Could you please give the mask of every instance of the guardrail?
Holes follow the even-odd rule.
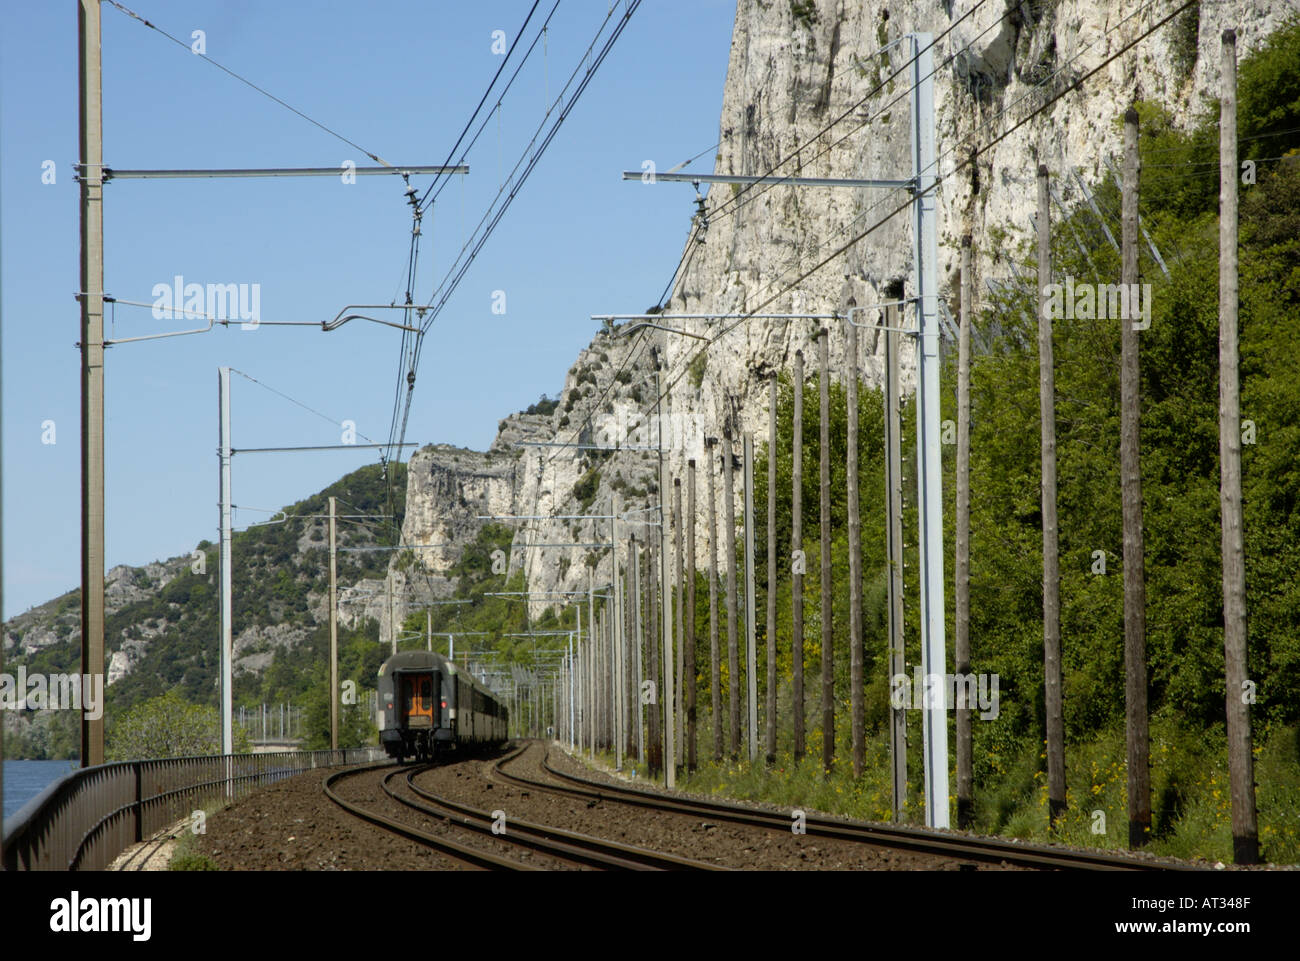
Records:
[[[311,769],[369,762],[384,757],[383,748],[369,747],[339,750],[207,756],[109,763],[74,771],[55,782],[4,823],[4,870],[98,870],[106,868],[123,850],[201,808],[237,799],[257,788]]]

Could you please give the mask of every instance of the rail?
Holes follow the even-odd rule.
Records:
[[[379,759],[383,749],[368,747],[329,751],[226,755],[116,762],[76,770],[56,781],[4,823],[4,870],[102,870],[132,843],[137,843],[194,811],[215,803],[227,803],[260,787],[311,769],[362,763]]]

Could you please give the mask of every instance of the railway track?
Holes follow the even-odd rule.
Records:
[[[971,863],[994,863],[1043,870],[1149,871],[1156,870],[1198,870],[1192,866],[1169,862],[1158,862],[1107,853],[1095,853],[994,839],[959,836],[916,828],[884,826],[867,822],[843,821],[809,813],[805,817],[806,835],[943,856]],[[519,776],[504,769],[523,754],[520,750],[496,762],[493,775],[514,785],[590,800],[605,801],[699,817],[706,817],[786,833],[792,831],[790,814],[763,810],[737,802],[674,797],[641,789],[612,785],[560,771],[550,763],[550,748],[546,748],[541,768],[560,784]]]
[[[495,813],[454,802],[416,785],[415,777],[437,766],[424,764],[393,769],[380,783],[385,795],[399,804],[472,833],[533,851],[565,863],[602,870],[726,870],[714,865],[518,819],[506,820],[499,834],[493,827],[501,823]],[[380,764],[352,771],[337,772],[324,781],[325,796],[354,816],[476,867],[499,870],[540,870],[539,865],[532,865],[425,831],[341,797],[333,786],[345,778],[384,767]],[[406,797],[393,787],[393,782],[403,776],[407,788],[421,800]],[[511,760],[528,748],[526,744],[502,760]]]
[[[323,790],[326,797],[341,808],[359,819],[444,854],[459,862],[490,870],[535,870],[535,867],[433,834],[343,798],[335,791],[335,785],[344,780],[388,766],[390,762],[380,763],[334,773],[328,776],[323,783]],[[404,772],[405,768],[399,767],[386,775],[382,783],[387,791],[387,782],[393,777]]]

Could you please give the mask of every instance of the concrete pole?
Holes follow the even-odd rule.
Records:
[[[686,754],[688,771],[693,772],[697,766],[697,732],[696,723],[697,689],[696,624],[696,462],[692,458],[688,463],[687,522],[687,604],[685,644],[686,706],[686,721],[687,727]]]
[[[713,758],[715,762],[721,761],[723,752],[722,709],[720,674],[719,630],[717,611],[717,591],[718,583],[717,560],[717,537],[718,533],[716,497],[714,473],[716,462],[712,452],[717,445],[717,438],[706,438],[708,490],[710,523],[709,544],[709,615],[710,637],[710,683],[713,738]]]
[[[662,737],[663,701],[660,691],[660,653],[661,647],[659,593],[658,589],[661,576],[661,569],[658,558],[662,538],[651,537],[647,544],[647,609],[649,613],[646,648],[648,664],[647,676],[652,683],[653,693],[648,716],[649,761],[651,774],[660,770],[664,762]]]
[[[806,561],[803,556],[802,521],[802,456],[804,360],[802,351],[796,351],[794,363],[794,389],[792,441],[792,533],[791,538],[792,598],[793,754],[796,765],[803,756],[805,749],[804,654],[803,577]]]
[[[1222,34],[1220,145],[1220,370],[1221,540],[1225,630],[1226,714],[1229,758],[1234,860],[1240,864],[1258,864],[1259,850],[1249,707],[1247,700],[1247,634],[1242,493],[1238,337],[1238,153],[1236,31],[1227,30]]]
[[[393,601],[393,576],[390,569],[385,580],[387,600],[388,622],[391,644],[392,655],[398,653],[398,633],[394,622]]]
[[[220,479],[220,620],[221,627],[220,650],[220,673],[222,754],[233,754],[232,709],[232,642],[231,509],[230,380],[230,367],[221,367],[219,371],[220,430],[219,445]]]
[[[903,571],[901,441],[899,358],[899,342],[897,308],[891,305],[885,309],[886,376],[885,444],[887,519],[886,533],[889,561],[889,592],[890,678],[906,677],[904,638],[903,595]],[[907,744],[906,707],[891,707],[890,745],[891,750],[893,821],[902,822],[907,796]]]
[[[675,757],[685,757],[685,725],[683,721],[685,658],[685,605],[684,600],[685,586],[683,548],[683,529],[685,522],[682,511],[682,495],[680,478],[674,478],[674,529],[673,533],[675,569],[676,639],[676,676],[674,708],[678,715],[675,719]]]
[[[596,735],[598,720],[595,701],[595,676],[596,666],[595,661],[598,644],[594,608],[594,570],[588,567],[588,633],[589,637],[588,654],[587,702],[591,715],[588,727],[588,744],[589,756],[594,759]]]
[[[674,789],[676,776],[674,679],[673,620],[673,601],[668,566],[670,555],[670,512],[667,500],[670,488],[667,466],[661,466],[660,489],[661,493],[662,541],[661,559],[663,658],[663,690],[665,727],[664,744],[666,788]]]
[[[621,500],[617,491],[611,494],[611,537],[612,581],[611,602],[614,609],[611,625],[613,640],[614,702],[614,730],[616,769],[622,771],[624,743],[624,719],[625,680],[623,664],[624,625],[621,580],[619,575],[618,520],[621,508]]]
[[[735,551],[735,522],[731,425],[729,414],[728,421],[724,428],[723,448],[725,525],[727,577],[728,697],[730,729],[730,753],[733,758],[738,757],[740,734],[738,642],[737,635],[737,593]]]
[[[329,499],[329,592],[330,673],[330,714],[331,750],[338,750],[339,694],[337,624],[337,592],[336,559],[337,551],[336,528],[336,497],[332,496]],[[431,630],[431,612],[428,621]],[[428,638],[431,650],[431,632]]]
[[[854,778],[861,778],[865,765],[865,728],[863,694],[862,573],[858,459],[859,445],[858,390],[858,352],[857,329],[851,322],[847,327],[848,346],[846,371],[847,395],[847,460],[846,469],[849,557],[850,629],[849,634],[851,678],[851,744]]]
[[[81,257],[80,285],[81,299],[81,668],[83,675],[104,678],[104,619],[105,515],[104,470],[103,217],[101,23],[100,0],[80,0],[78,11],[79,58]],[[104,763],[103,717],[91,720],[83,711],[81,722],[81,758],[83,767]],[[224,752],[229,753],[230,711],[223,716]]]
[[[645,712],[641,692],[644,675],[643,666],[643,654],[644,640],[641,583],[641,559],[640,552],[634,537],[630,552],[630,560],[632,575],[632,604],[634,620],[633,640],[635,644],[634,659],[635,678],[634,691],[635,706],[636,756],[639,763],[644,763],[646,759],[644,726],[645,722]]]
[[[777,700],[776,587],[777,583],[776,552],[776,484],[777,462],[777,376],[774,370],[769,377],[769,412],[767,510],[767,581],[765,591],[767,604],[766,633],[766,695],[765,756],[768,764],[775,763],[777,735]]]
[[[969,463],[970,441],[970,319],[972,282],[971,273],[971,238],[968,233],[962,239],[961,262],[957,400],[957,421],[955,549],[955,624],[954,651],[955,673],[959,678],[970,673],[969,608],[969,566],[970,492]],[[958,681],[958,702],[956,706],[957,828],[968,831],[973,826],[973,750],[972,711],[963,705],[966,688]]]
[[[576,619],[576,637],[577,675],[575,680],[577,704],[576,709],[576,741],[575,750],[580,750],[584,740],[587,717],[587,707],[585,683],[587,657],[583,652],[582,613],[582,606],[580,601],[575,605]]]
[[[749,757],[751,764],[757,760],[759,748],[756,646],[755,549],[753,493],[753,433],[745,432],[743,442],[744,528],[746,629],[746,680]]]

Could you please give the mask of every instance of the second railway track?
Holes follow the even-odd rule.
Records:
[[[963,862],[998,864],[1041,870],[1149,871],[1154,870],[1196,870],[1193,866],[1164,861],[987,838],[952,835],[921,829],[835,819],[810,813],[805,815],[806,835],[957,859]],[[636,788],[614,785],[563,772],[550,763],[550,748],[546,748],[540,767],[553,781],[541,781],[504,770],[525,752],[519,750],[495,762],[493,775],[516,786],[597,801],[604,801],[698,817],[702,816],[789,834],[792,824],[790,813],[765,810],[741,803],[672,796]]]
[[[388,798],[408,808],[481,837],[524,848],[563,863],[591,869],[616,870],[724,870],[715,865],[520,819],[498,818],[498,813],[465,805],[437,795],[415,783],[417,776],[438,766],[430,764],[394,768],[381,779],[381,788]],[[372,772],[386,765],[377,765],[358,770],[338,772],[326,778],[323,790],[329,799],[353,815],[379,827],[436,850],[456,860],[481,868],[501,870],[539,870],[539,866],[487,851],[481,847],[438,835],[344,798],[334,788],[340,781],[355,775]],[[419,801],[402,795],[392,784],[400,777]],[[501,760],[511,760],[527,749],[526,744]]]

